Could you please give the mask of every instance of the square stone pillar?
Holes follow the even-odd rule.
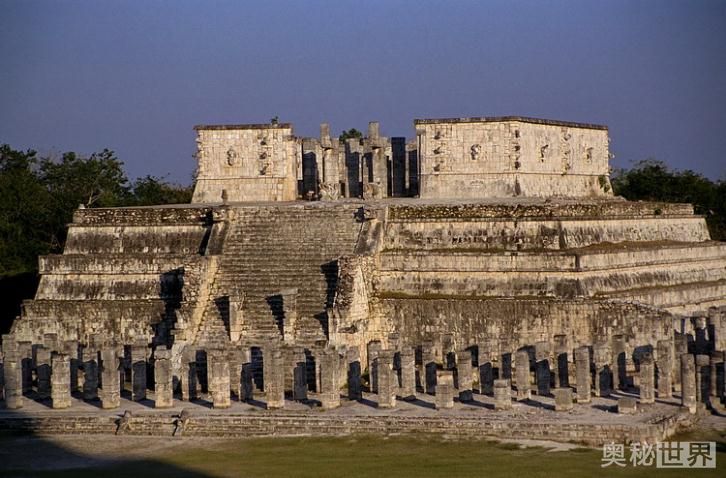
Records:
[[[89,344],[83,347],[82,352],[82,365],[84,374],[83,391],[83,399],[87,401],[97,400],[98,396],[99,381],[98,372],[98,352],[93,344]]]
[[[573,397],[572,390],[569,386],[564,388],[555,388],[553,392],[555,399],[555,411],[569,411],[573,409]]]
[[[340,395],[338,373],[340,368],[338,352],[334,349],[328,348],[324,348],[320,355],[320,401],[323,409],[330,409],[340,407]]]
[[[695,358],[696,366],[696,395],[699,408],[702,408],[708,405],[710,396],[710,387],[711,383],[710,370],[710,356],[705,354],[697,354]]]
[[[32,391],[33,375],[32,343],[28,341],[17,341],[17,353],[18,359],[22,367],[22,394],[28,394]]]
[[[210,395],[211,393],[213,408],[218,409],[230,408],[231,404],[230,373],[230,366],[226,354],[220,350],[208,351],[207,359],[209,390]]]
[[[591,376],[590,351],[587,346],[582,346],[575,349],[576,381],[576,397],[577,403],[591,403]]]
[[[493,392],[495,410],[510,410],[512,407],[510,385],[510,381],[507,379],[498,379],[494,381]]]
[[[712,344],[708,336],[708,330],[707,326],[708,324],[707,317],[703,316],[695,318],[694,324],[695,344],[694,342],[696,355],[708,355],[712,349]]]
[[[410,400],[416,398],[416,377],[415,350],[411,347],[403,347],[400,353],[401,379],[400,395],[403,400]]]
[[[554,345],[555,361],[553,369],[555,377],[554,376],[555,387],[560,388],[569,388],[569,352],[567,335],[559,334],[554,336]]]
[[[669,339],[665,340],[659,340],[657,343],[657,360],[656,364],[657,368],[657,382],[658,398],[668,398],[672,397],[672,382],[673,360],[673,341]]]
[[[362,378],[360,354],[358,347],[353,346],[346,351],[347,373],[348,395],[348,399],[353,401],[362,400]]]
[[[51,394],[51,349],[41,345],[35,347],[37,383],[37,390],[38,396],[41,400],[49,398]]]
[[[197,399],[197,393],[198,383],[196,365],[196,351],[187,345],[182,351],[180,377],[181,397],[183,401],[189,401]]]
[[[593,360],[595,367],[595,377],[594,390],[595,396],[602,397],[607,397],[611,396],[612,382],[611,366],[612,354],[609,344],[605,342],[600,342],[593,345]]]
[[[681,382],[681,402],[682,406],[688,409],[690,413],[695,414],[697,410],[697,399],[696,366],[694,356],[688,353],[680,355],[681,374],[680,372]]]
[[[367,355],[369,379],[369,391],[372,393],[378,393],[377,364],[378,353],[382,348],[381,341],[375,340],[369,343],[367,349]]]
[[[264,353],[263,377],[266,400],[266,409],[279,409],[284,408],[285,403],[284,386],[285,369],[283,356],[282,352],[277,345],[273,344],[265,348]]]
[[[5,352],[5,356],[3,364],[4,370],[4,394],[7,409],[19,409],[23,407],[23,385],[22,362],[16,354],[16,350],[11,353]],[[2,345],[5,349],[5,344]]]
[[[682,370],[680,358],[683,355],[689,353],[688,348],[688,340],[686,335],[674,331],[673,344],[673,348],[675,360],[673,362],[673,391],[681,391],[681,370]]]
[[[132,384],[132,401],[141,401],[146,398],[147,382],[147,345],[144,343],[139,343],[131,346],[131,362]]]
[[[651,353],[645,352],[641,358],[640,363],[640,403],[650,404],[655,402],[655,367],[653,357]]]
[[[51,393],[52,407],[55,409],[69,408],[71,406],[70,361],[68,355],[57,353],[52,355]]]
[[[615,335],[612,339],[612,353],[613,355],[611,363],[612,369],[613,389],[617,390],[624,390],[628,387],[627,380],[627,341],[625,335]]]
[[[540,341],[535,344],[535,374],[537,389],[537,394],[541,396],[550,396],[551,381],[550,358],[550,344],[546,341]]]
[[[394,373],[393,366],[394,350],[383,349],[378,352],[377,366],[378,388],[377,400],[379,408],[394,408],[396,404],[396,394],[398,387],[396,374]]]
[[[490,342],[480,343],[478,350],[479,393],[485,395],[492,395],[494,386],[494,368],[493,357],[496,355]]]
[[[70,381],[71,393],[78,392],[79,383],[78,374],[80,363],[78,355],[79,344],[77,340],[70,340],[68,341],[64,341],[62,346],[63,352],[69,357],[70,371]]]
[[[441,335],[441,361],[445,369],[454,369],[456,365],[455,345],[454,336],[452,333],[447,333]]]
[[[712,352],[710,356],[710,377],[711,381],[710,386],[710,396],[712,401],[719,401],[724,393],[723,387],[724,379],[724,352],[719,350]]]
[[[465,349],[457,352],[457,383],[459,394],[459,402],[469,402],[473,401],[473,396],[472,357],[471,352]]]
[[[306,401],[308,397],[307,392],[308,388],[307,383],[307,360],[304,348],[302,347],[294,347],[292,353],[292,374],[293,378],[292,397],[294,401]]]
[[[99,393],[100,400],[102,409],[114,409],[120,406],[121,391],[120,356],[120,351],[118,347],[110,346],[106,346],[101,349],[101,361],[102,387]]]
[[[293,344],[295,341],[295,332],[298,319],[298,288],[291,288],[280,291],[280,295],[282,298],[283,322],[282,326],[283,342],[287,344]]]
[[[233,343],[237,343],[241,336],[245,326],[244,314],[243,311],[245,299],[245,295],[240,291],[236,291],[228,296],[229,304],[229,331],[230,341]]]
[[[449,370],[437,370],[437,381],[435,399],[435,403],[436,409],[451,409],[454,405],[454,388],[453,371]]]
[[[241,372],[241,387],[240,391],[241,393],[239,399],[241,401],[248,402],[254,399],[254,378],[251,351],[247,349],[242,352],[242,360],[243,360]]]
[[[424,387],[425,393],[432,395],[436,393],[435,392],[437,381],[437,365],[435,355],[435,350],[432,342],[428,341],[422,345],[422,364],[424,372]]]
[[[520,401],[529,400],[531,397],[530,363],[529,356],[529,352],[525,349],[519,349],[516,353],[515,357],[517,396],[517,400]]]
[[[154,368],[155,388],[155,408],[169,408],[173,406],[173,377],[171,359],[171,351],[164,346],[158,346],[154,353],[155,364]]]

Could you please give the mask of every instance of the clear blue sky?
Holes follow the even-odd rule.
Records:
[[[543,1],[310,1],[0,1],[0,143],[46,152],[71,150],[87,153],[109,147],[125,162],[130,178],[151,174],[188,183],[194,168],[194,124],[266,122],[273,116],[294,123],[296,134],[317,136],[319,122],[329,121],[334,132],[353,127],[363,130],[371,119],[381,121],[382,134],[413,137],[413,118],[496,115],[519,115],[608,124],[615,166],[627,166],[629,161],[655,157],[674,167],[693,169],[714,178],[726,178],[726,1]]]

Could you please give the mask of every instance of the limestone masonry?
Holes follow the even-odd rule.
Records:
[[[103,408],[117,409],[123,396],[140,401],[152,396],[158,408],[174,406],[174,402],[207,399],[219,410],[239,401],[262,402],[271,410],[314,399],[326,410],[373,393],[379,409],[395,408],[419,394],[434,394],[438,414],[489,394],[499,414],[535,396],[556,396],[555,411],[567,412],[590,403],[593,396],[621,396],[621,413],[639,413],[658,397],[676,396],[689,412],[723,406],[723,352],[726,348],[726,244],[711,240],[704,220],[687,204],[628,202],[612,195],[608,174],[608,131],[603,126],[517,117],[415,120],[416,141],[381,136],[377,122],[370,124],[366,137],[338,141],[323,123],[320,138],[296,138],[290,124],[197,126],[199,173],[191,205],[76,210],[63,254],[39,258],[41,280],[35,299],[23,304],[22,313],[1,343],[5,407],[19,409],[28,397],[49,401],[54,409],[71,407],[71,396],[99,402]],[[620,394],[625,390],[639,393],[639,405]]]

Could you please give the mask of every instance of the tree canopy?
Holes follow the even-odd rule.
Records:
[[[82,204],[86,207],[108,207],[179,203],[188,203],[191,199],[192,187],[176,185],[154,176],[147,176],[130,183],[123,168],[123,163],[108,149],[86,156],[71,152],[64,153],[59,157],[39,157],[34,150],[16,151],[6,144],[0,146],[0,277],[36,271],[38,255],[61,252],[65,241],[67,224],[72,220],[73,211]]]
[[[614,171],[611,180],[614,193],[634,201],[639,200],[650,201],[681,202],[693,204],[695,213],[705,216],[712,238],[716,240],[726,240],[726,182],[722,180],[718,181],[713,181],[696,172],[689,170],[672,170],[663,162],[650,159],[635,163],[634,167],[630,169],[618,169]]]

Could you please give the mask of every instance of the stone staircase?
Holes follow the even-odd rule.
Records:
[[[279,292],[297,288],[297,319],[294,334],[298,344],[311,344],[326,337],[327,318],[326,308],[331,303],[337,280],[337,260],[341,255],[353,253],[361,231],[361,223],[355,218],[360,205],[354,203],[342,204],[313,203],[299,206],[242,206],[234,208],[230,225],[224,243],[220,263],[196,341],[201,347],[229,342],[229,303],[222,298],[239,290],[244,296],[242,338],[251,343],[260,343],[280,335],[282,315]]]

